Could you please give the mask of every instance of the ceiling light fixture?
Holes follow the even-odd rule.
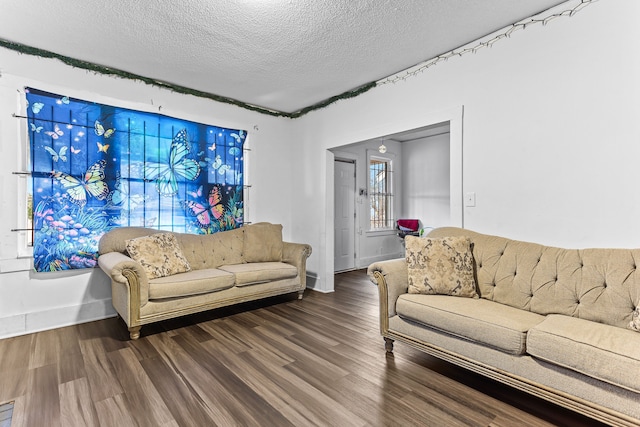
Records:
[[[384,144],[384,140],[381,140],[381,144],[378,149],[379,152],[383,154],[386,153],[387,149],[387,148]]]

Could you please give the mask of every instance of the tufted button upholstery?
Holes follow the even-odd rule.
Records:
[[[640,249],[563,249],[487,235],[456,228],[444,228],[430,233],[430,237],[441,237],[447,235],[462,235],[471,237],[473,245],[473,254],[477,264],[476,273],[478,290],[482,298],[541,314],[560,314],[577,317],[621,327],[626,327],[636,306],[640,301],[640,274],[637,270],[637,261],[640,257]]]
[[[244,262],[242,255],[244,238],[244,232],[243,228],[215,233],[206,239],[201,239],[199,235],[175,233],[191,266],[199,266],[200,269],[217,268],[225,264],[240,264]]]

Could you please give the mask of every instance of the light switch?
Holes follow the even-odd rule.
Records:
[[[467,192],[465,198],[465,206],[468,207],[475,207],[476,205],[476,196],[475,192]]]

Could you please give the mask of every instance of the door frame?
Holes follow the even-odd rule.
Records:
[[[408,125],[402,121],[384,124],[373,129],[365,136],[342,145],[378,138],[382,138],[390,135],[449,121],[450,127],[450,225],[464,228],[463,167],[463,125],[464,109],[463,104],[459,106],[427,114],[419,120]],[[318,290],[322,292],[334,292],[334,223],[333,219],[334,199],[334,152],[339,153],[339,147],[328,148],[325,152],[325,206],[326,210],[325,222],[324,245],[321,263],[322,279]]]
[[[350,153],[344,153],[334,152],[334,167],[336,162],[340,162],[353,164],[354,170],[353,182],[354,194],[353,229],[353,256],[354,254],[353,262],[354,264],[352,269],[340,270],[341,271],[349,271],[355,269],[358,264],[358,249],[359,241],[357,237],[358,223],[359,218],[356,198],[357,184],[357,158]],[[334,270],[335,268],[335,237],[334,239]],[[335,212],[336,195],[334,190],[334,212]],[[334,188],[335,190],[335,166],[334,168]],[[334,228],[335,226],[335,219],[334,221]]]

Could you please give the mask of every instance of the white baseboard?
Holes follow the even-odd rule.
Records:
[[[117,314],[112,305],[111,298],[89,302],[81,305],[61,307],[53,309],[10,316],[0,318],[0,339],[8,338],[22,335],[94,321],[116,316]],[[315,289],[315,285],[318,280],[317,276],[307,275],[307,288],[318,292],[329,293],[334,291],[324,291],[319,289]]]
[[[319,279],[317,275],[313,273],[309,274],[307,274],[306,279],[306,288],[317,292],[324,293],[330,293],[335,292],[332,290],[325,290],[321,289],[317,286],[319,281]]]
[[[39,312],[34,312],[6,317],[0,319],[0,339],[16,336],[88,322],[116,316],[116,313],[112,305],[111,299],[105,299],[89,302],[81,305],[62,307]]]
[[[306,287],[309,289],[316,292],[324,293],[329,294],[327,293],[332,293],[335,291],[333,290],[324,290],[313,288]]]

